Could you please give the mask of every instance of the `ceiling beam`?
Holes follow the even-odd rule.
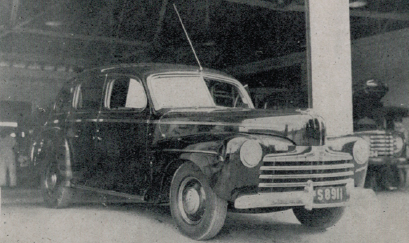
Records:
[[[276,11],[283,11],[304,12],[306,7],[302,4],[298,4],[294,1],[287,5],[282,7],[277,3],[267,1],[259,0],[225,0],[225,1],[233,3],[243,4],[255,7],[265,8]],[[378,19],[386,19],[402,21],[409,21],[409,13],[399,13],[394,11],[388,12],[379,12],[367,10],[350,9],[350,16],[356,17],[360,17]]]
[[[407,13],[398,13],[393,11],[391,12],[378,12],[365,10],[350,10],[350,16],[357,17],[362,17],[376,19],[385,19],[401,21],[409,21],[409,14]]]
[[[39,35],[50,37],[66,39],[74,39],[78,40],[87,41],[104,42],[112,44],[120,44],[130,46],[144,47],[148,47],[151,45],[149,42],[137,41],[129,41],[117,38],[109,37],[98,36],[88,35],[82,35],[71,33],[67,33],[51,31],[46,31],[37,29],[21,28],[16,28],[11,30],[12,32],[21,34],[24,33]]]
[[[235,76],[240,75],[252,74],[262,72],[270,71],[274,69],[278,69],[291,66],[302,63],[306,61],[306,52],[295,52],[297,53],[292,53],[288,55],[275,58],[265,59],[265,60],[249,63],[226,68],[225,71]]]
[[[233,75],[239,75],[254,74],[260,72],[270,71],[276,69],[288,67],[292,66],[306,62],[306,52],[299,52],[295,53],[292,53],[288,55],[275,58],[272,58],[240,65],[225,68],[225,71]],[[405,40],[409,39],[409,28],[404,29],[381,34],[369,37],[358,39],[351,42],[352,50],[361,48],[365,46],[370,46],[370,48],[381,45],[379,43],[385,44],[390,42],[390,40],[399,40],[403,43]]]
[[[260,0],[225,0],[225,1],[233,3],[244,4],[255,7],[266,8],[271,10],[280,11],[300,11],[300,12],[305,10],[305,7],[294,2],[284,6],[281,6],[278,2],[276,3]]]
[[[33,80],[41,80],[41,82],[47,82],[47,81],[55,83],[57,81],[62,80],[66,80],[72,77],[77,74],[74,72],[50,71],[38,70],[34,70],[27,68],[4,67],[0,67],[0,71],[2,74],[2,80],[16,80],[25,82],[29,82]]]
[[[80,66],[85,66],[88,64],[85,59],[79,58],[64,58],[57,56],[44,55],[25,53],[27,54],[8,53],[4,52],[0,52],[0,61],[3,61],[13,63],[21,63],[25,65],[29,65],[31,63],[44,63],[58,65],[67,64],[65,65]]]

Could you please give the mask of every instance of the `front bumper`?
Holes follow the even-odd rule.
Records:
[[[369,160],[368,164],[371,165],[394,165],[405,164],[408,162],[407,158],[402,157],[398,158],[394,157],[370,157]]]
[[[318,204],[314,203],[314,197],[316,193],[314,189],[314,184],[310,179],[306,184],[303,191],[277,192],[271,192],[252,194],[239,195],[234,202],[234,207],[237,209],[266,208],[275,207],[303,206],[308,210],[312,210],[314,208],[319,208],[338,207],[347,206],[350,201],[349,199],[340,203],[336,203]],[[346,191],[348,199],[355,189],[356,190],[358,189],[354,187],[354,179],[348,179],[346,185]]]

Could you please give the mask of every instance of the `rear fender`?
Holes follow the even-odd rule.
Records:
[[[58,165],[60,172],[65,178],[66,186],[70,186],[70,181],[73,175],[71,163],[72,159],[69,143],[59,132],[59,129],[53,129],[45,132],[38,138],[36,148],[35,146],[33,153],[36,155],[32,157],[36,162],[39,169],[40,173],[42,172],[47,162],[46,159],[47,158],[46,153],[53,145],[56,150],[56,156],[63,159],[58,160]]]

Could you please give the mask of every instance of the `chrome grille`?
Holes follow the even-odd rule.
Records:
[[[271,154],[264,157],[263,164],[260,169],[259,182],[259,192],[271,192],[292,191],[303,190],[308,180],[312,181],[314,186],[324,186],[345,185],[354,174],[354,164],[351,162],[352,158],[349,154],[331,151],[323,147],[298,147],[295,151],[282,154]]]
[[[394,152],[394,139],[392,135],[390,134],[379,134],[375,135],[371,135],[370,138],[370,143],[371,157],[386,156],[386,157],[393,156]]]

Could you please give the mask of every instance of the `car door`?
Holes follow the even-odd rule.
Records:
[[[95,159],[97,155],[95,151],[95,140],[96,124],[100,107],[101,107],[105,77],[97,74],[87,73],[78,78],[78,82],[75,87],[73,101],[73,111],[68,115],[67,120],[66,136],[69,140],[71,146],[73,159],[72,157],[73,182],[77,185],[92,187],[99,187],[103,180],[98,163]]]
[[[123,75],[112,75],[107,78],[104,105],[98,118],[96,147],[99,154],[99,158],[104,167],[106,182],[103,189],[112,190],[135,194],[142,194],[148,183],[150,173],[148,160],[146,156],[147,124],[150,114],[148,107],[148,102],[144,87],[141,81],[137,78]]]

